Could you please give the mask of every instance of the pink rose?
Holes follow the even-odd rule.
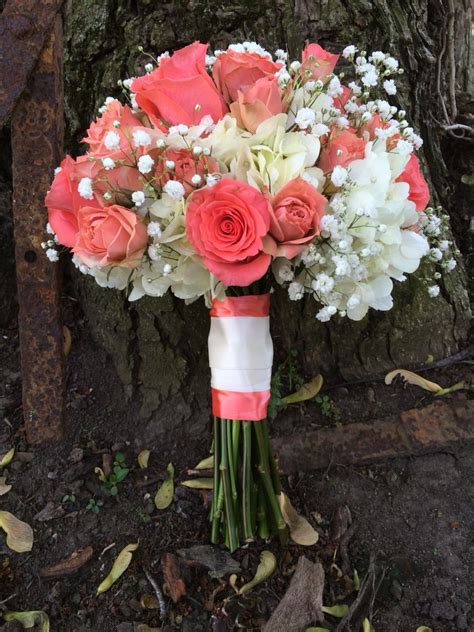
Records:
[[[134,115],[129,107],[121,104],[117,99],[114,99],[106,105],[106,110],[92,123],[87,131],[87,135],[81,141],[87,143],[96,156],[102,156],[108,155],[112,152],[104,144],[104,140],[107,134],[111,131],[118,135],[120,142],[120,150],[130,153],[130,142],[131,134],[125,135],[124,130],[133,127],[140,126],[140,122]],[[120,125],[116,128],[113,121],[118,121]]]
[[[417,157],[412,153],[408,162],[402,174],[397,178],[397,182],[405,182],[409,184],[409,192],[408,199],[415,203],[417,211],[423,211],[426,207],[430,198],[430,194],[428,185],[421,171],[420,163]]]
[[[175,149],[166,149],[157,161],[156,177],[159,184],[162,186],[170,179],[179,180],[184,187],[187,195],[193,191],[197,186],[191,182],[194,175],[201,175],[202,183],[197,185],[201,186],[205,183],[205,174],[218,172],[219,170],[217,161],[211,157],[203,155],[197,156],[187,149],[173,150]],[[167,170],[165,162],[169,160],[176,164],[172,170]]]
[[[270,255],[263,252],[264,239],[268,232],[270,224],[270,207],[267,197],[246,183],[224,178],[212,187],[200,189],[190,196],[186,214],[186,235],[198,254],[202,256],[207,269],[227,286],[246,286],[259,279],[266,273],[271,261]]]
[[[79,232],[77,241],[72,251],[85,263],[90,266],[99,266],[114,265],[124,267],[133,268],[140,264],[148,240],[146,227],[141,217],[134,212],[124,207],[117,205],[99,208],[88,206],[80,208],[78,216]]]
[[[85,176],[89,176],[91,165],[86,156],[81,156],[75,161],[68,155],[62,162],[45,199],[45,204],[48,210],[48,220],[58,239],[61,244],[68,247],[73,247],[76,242],[78,231],[78,212],[81,205],[87,204],[92,207],[99,205],[96,199],[86,200],[79,195],[78,188],[78,183],[82,176],[77,174],[79,169],[86,169]]]
[[[194,125],[199,124],[204,116],[210,115],[215,123],[223,117],[227,109],[223,100],[206,70],[205,57],[208,46],[197,41],[190,45],[178,50],[170,58],[163,58],[158,68],[151,73],[138,78],[134,80],[131,87],[136,96],[137,103],[157,127],[163,130],[168,126],[179,124]]]
[[[311,43],[313,44],[308,44],[302,52],[302,65],[300,71],[303,75],[308,71],[310,71],[314,80],[323,80],[332,73],[340,55],[332,54],[324,49],[319,44]]]
[[[330,172],[338,165],[344,167],[354,160],[364,158],[365,152],[366,140],[357,136],[354,132],[347,130],[341,131],[333,131],[330,135],[328,141],[321,152],[318,165],[325,173]]]
[[[274,62],[267,58],[252,52],[237,52],[229,50],[219,55],[213,67],[213,77],[216,84],[220,91],[223,95],[226,102],[230,104],[238,100],[239,97],[238,92],[243,91],[253,86],[259,79],[269,76],[274,77],[275,73],[281,68],[282,64]]]
[[[249,87],[238,91],[238,100],[230,105],[231,112],[236,119],[239,126],[240,127],[254,133],[259,125],[264,121],[269,118],[284,111],[281,93],[278,84],[277,77],[266,76],[257,80],[255,84]]]
[[[270,235],[274,238],[276,245],[270,244],[269,252],[274,256],[282,256],[291,259],[303,251],[308,243],[312,241],[320,232],[320,221],[325,212],[327,200],[315,187],[299,177],[290,181],[282,187],[272,199],[272,213],[270,229]]]

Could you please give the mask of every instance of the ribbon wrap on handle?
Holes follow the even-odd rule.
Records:
[[[265,418],[270,397],[270,390],[273,355],[273,343],[270,335],[269,322],[270,294],[235,297],[227,297],[222,301],[214,299],[210,312],[211,324],[208,342],[211,373],[212,407],[213,415],[223,419],[232,419],[257,421]]]

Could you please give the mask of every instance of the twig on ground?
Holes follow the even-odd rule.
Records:
[[[165,600],[164,599],[163,594],[157,582],[145,567],[144,569],[144,573],[153,588],[158,601],[161,619],[164,619],[167,613]]]

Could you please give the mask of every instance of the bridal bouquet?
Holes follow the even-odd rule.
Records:
[[[369,55],[350,45],[342,52],[344,72],[333,72],[339,57],[316,44],[306,45],[300,60],[288,61],[286,52],[278,49],[274,56],[252,41],[209,53],[207,45],[196,42],[171,54],[165,53],[145,66],[146,74],[119,82],[128,104],[108,97],[84,138],[89,150],[75,160],[67,156],[58,169],[47,198],[50,237],[43,245],[50,260],[58,260],[60,244],[72,250],[74,263],[82,273],[92,276],[100,286],[125,290],[131,302],[145,295],[158,297],[169,291],[188,302],[204,296],[210,310],[209,358],[212,376],[212,405],[214,417],[214,496],[211,514],[213,542],[222,538],[231,549],[259,534],[264,537],[285,527],[279,504],[280,489],[277,466],[270,449],[265,418],[269,399],[273,351],[269,328],[270,294],[276,283],[285,287],[292,302],[311,294],[317,304],[316,318],[324,322],[334,317],[362,320],[369,309],[391,310],[393,281],[404,282],[407,273],[414,273],[425,255],[441,269],[453,269],[452,244],[441,236],[447,218],[428,206],[429,192],[415,152],[423,144],[401,111],[387,100],[397,93],[395,78],[402,72],[396,59],[377,50]],[[441,289],[432,279],[424,278],[430,296],[436,297]]]

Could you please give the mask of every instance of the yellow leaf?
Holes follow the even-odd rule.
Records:
[[[229,578],[229,583],[236,593],[239,593],[239,590],[236,584],[237,580],[237,575],[235,574],[231,574]]]
[[[324,606],[322,607],[322,611],[325,613],[329,614],[337,618],[343,618],[347,613],[349,609],[348,605],[343,604],[339,604],[341,605],[335,605],[330,607]]]
[[[361,632],[375,632],[375,630],[368,619],[366,617],[363,621],[363,631]]]
[[[172,463],[169,463],[167,467],[168,478],[163,482],[161,486],[158,490],[155,496],[154,501],[156,507],[161,510],[165,509],[170,505],[173,500],[174,494],[174,467]]]
[[[256,574],[252,580],[240,588],[239,594],[243,594],[249,591],[257,585],[270,577],[276,568],[276,557],[269,551],[263,551],[260,557],[260,562],[257,568]]]
[[[12,489],[12,485],[6,484],[6,477],[0,477],[0,496],[1,496],[7,493]]]
[[[0,511],[0,527],[7,533],[6,542],[7,546],[14,551],[20,553],[31,551],[34,537],[32,528],[27,524],[17,518],[7,511]]]
[[[140,599],[140,605],[141,605],[143,609],[158,609],[159,605],[157,597],[154,595],[147,594],[143,594],[141,598]]]
[[[15,449],[11,448],[8,452],[1,457],[0,462],[0,467],[4,467],[8,465],[12,460],[15,453]]]
[[[124,547],[115,560],[109,575],[103,580],[97,589],[97,594],[100,594],[108,590],[126,570],[132,561],[132,553],[138,548],[139,544],[135,543],[136,544],[130,544]]]
[[[148,467],[148,463],[151,452],[147,449],[145,449],[140,452],[138,456],[138,462],[139,466],[141,469],[145,469]]]
[[[94,470],[95,473],[98,474],[99,479],[101,482],[105,482],[107,481],[107,477],[106,477],[104,472],[101,467],[96,467]]]
[[[407,370],[403,369],[395,369],[387,374],[385,378],[385,384],[390,385],[395,377],[399,376],[403,378],[407,383],[419,386],[420,387],[431,392],[436,393],[441,390],[443,390],[441,386],[433,382],[427,380],[417,374]]]
[[[71,349],[72,343],[72,338],[71,333],[68,327],[64,325],[63,326],[63,353],[66,358],[68,356]]]
[[[320,375],[318,375],[309,382],[303,385],[299,390],[294,393],[282,398],[282,402],[286,405],[305,401],[309,400],[315,397],[319,392],[323,384],[323,377]]]
[[[212,455],[204,459],[197,464],[194,469],[196,470],[200,470],[211,469],[214,467],[214,456]]]
[[[7,622],[15,620],[21,623],[24,629],[32,628],[39,624],[38,632],[50,632],[49,616],[43,611],[35,611],[15,612],[11,611],[3,613],[3,617]]]
[[[445,388],[441,388],[435,395],[437,397],[449,394],[458,390],[461,390],[465,388],[465,384],[462,380],[462,382],[455,383],[455,384],[449,387]]]
[[[305,632],[330,632],[328,629],[319,627],[310,627],[305,630]]]
[[[354,589],[357,591],[359,591],[360,587],[360,579],[358,573],[359,572],[355,569],[354,568],[353,575],[353,581]]]
[[[194,489],[208,489],[210,490],[214,488],[214,482],[212,478],[198,478],[194,479],[188,480],[182,482],[181,485]]]
[[[302,516],[298,514],[291,504],[289,498],[282,492],[278,497],[281,511],[285,522],[289,528],[291,539],[299,545],[308,546],[314,545],[319,540],[319,535],[306,519]]]
[[[417,628],[416,632],[434,632],[431,630],[433,629],[423,625]]]

